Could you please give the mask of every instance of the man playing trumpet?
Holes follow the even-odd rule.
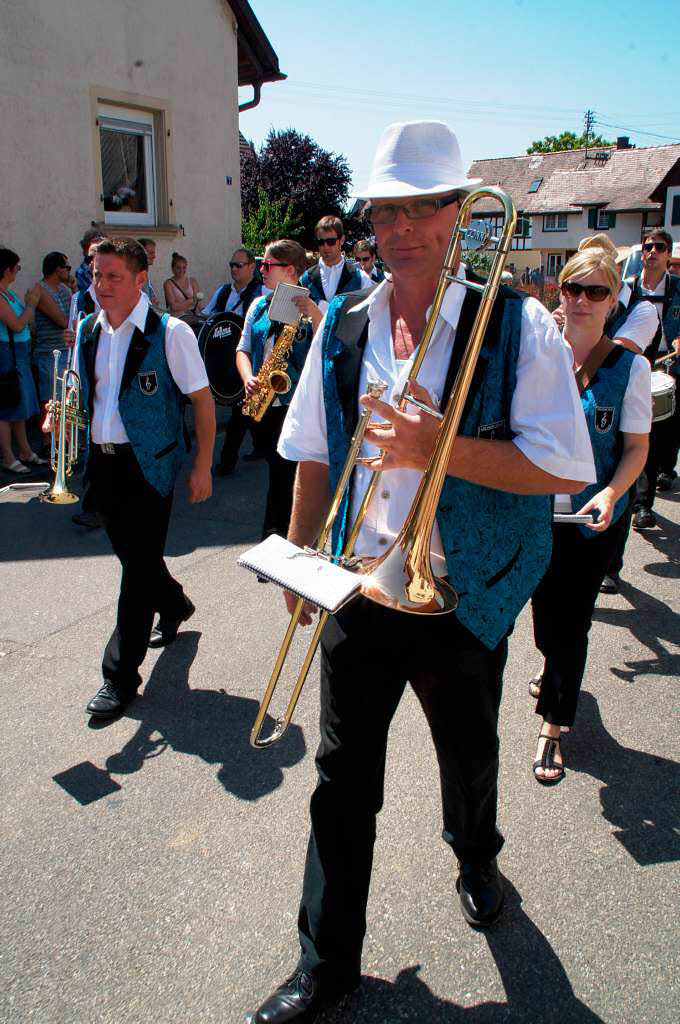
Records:
[[[551,492],[577,492],[595,479],[588,434],[566,349],[547,311],[535,301],[501,287],[450,462],[432,539],[431,558],[435,576],[449,576],[460,597],[455,615],[408,615],[357,597],[329,620],[321,642],[321,740],[316,759],[320,779],[311,800],[311,828],[298,921],[301,954],[295,972],[249,1018],[252,1024],[312,1021],[321,1002],[339,997],[359,983],[377,812],[381,809],[388,729],[407,682],[413,687],[429,723],[440,767],[444,837],[458,861],[457,886],[464,918],[475,928],[491,924],[502,910],[503,887],[496,860],[504,841],[496,825],[498,754],[497,723],[507,646],[514,619],[541,577],[550,557]],[[385,553],[407,515],[434,444],[439,420],[420,410],[400,412],[393,407],[422,336],[462,198],[478,183],[465,177],[456,136],[441,122],[388,125],[380,139],[364,198],[377,245],[392,274],[375,289],[336,298],[316,334],[280,437],[279,452],[298,463],[289,539],[299,546],[314,544],[337,481],[359,412],[369,406],[383,422],[366,431],[374,464],[355,468],[347,523],[352,523],[373,468],[384,471],[355,546],[355,554],[371,557]],[[444,408],[476,309],[477,295],[454,282],[448,288],[413,395],[425,404]],[[384,402],[366,397],[368,380],[388,381]],[[309,622],[314,609],[307,606],[300,622]]]

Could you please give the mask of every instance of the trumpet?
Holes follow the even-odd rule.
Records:
[[[431,538],[438,504],[445,481],[449,461],[499,286],[504,265],[510,252],[518,215],[511,198],[499,188],[487,187],[471,191],[462,203],[453,230],[426,326],[397,405],[402,411],[408,403],[441,419],[433,450],[410,511],[395,541],[383,556],[367,560],[358,568],[363,576],[361,593],[370,600],[401,611],[419,614],[453,613],[458,603],[456,591],[447,581],[432,575],[430,556]],[[453,281],[481,294],[481,299],[444,416],[410,395],[411,384],[416,380],[431,341],[447,288]],[[256,748],[267,747],[281,738],[290,722],[328,617],[328,612],[322,612],[284,714],[268,737],[260,738],[261,729],[304,605],[304,599],[298,599],[251,733],[250,742]],[[471,249],[483,233],[482,244],[496,243],[496,252],[485,284],[455,277],[461,248],[466,238]],[[479,224],[467,227],[472,207],[479,199],[494,199],[503,207],[504,223],[499,238],[479,230]],[[353,440],[319,540],[319,551],[323,550],[358,457],[360,445]],[[381,475],[379,470],[372,475],[355,520],[349,532],[342,559],[345,563],[351,554]],[[370,415],[369,411],[362,415],[356,432],[365,431]]]
[[[53,395],[49,414],[53,417],[50,461],[50,465],[55,474],[55,478],[51,487],[40,496],[41,501],[57,504],[73,503],[80,500],[78,495],[68,490],[65,479],[71,475],[78,459],[79,443],[78,430],[86,427],[86,420],[81,410],[81,389],[79,373],[73,368],[75,357],[72,353],[69,359],[69,366],[60,377],[59,373],[60,350],[54,349]],[[79,326],[77,327],[74,353],[79,340]]]

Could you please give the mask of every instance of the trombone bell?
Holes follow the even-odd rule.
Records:
[[[415,614],[433,615],[454,612],[458,604],[458,594],[444,578],[433,576],[428,566],[425,572],[413,568],[406,550],[396,543],[382,558],[368,560],[360,569],[365,575],[361,585],[361,594],[377,603],[394,610]]]

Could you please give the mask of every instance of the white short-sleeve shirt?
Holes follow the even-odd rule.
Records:
[[[101,328],[95,363],[95,384],[94,405],[91,432],[93,442],[97,444],[110,443],[127,443],[129,439],[119,413],[118,399],[126,358],[135,327],[143,332],[150,304],[147,296],[141,292],[138,302],[126,320],[116,329],[112,329],[104,310],[100,311],[96,322]],[[169,317],[165,335],[165,352],[170,372],[180,391],[186,395],[210,386],[199,351],[196,337],[188,324],[174,317]]]
[[[572,369],[571,354],[547,310],[531,297],[523,303],[516,388],[511,403],[510,428],[516,435],[513,440],[522,453],[538,467],[558,477],[590,483],[596,479],[588,431]],[[328,464],[325,411],[323,403],[321,353],[323,321],[315,336],[280,436],[278,450],[283,457],[297,461],[313,461]],[[355,548],[358,555],[381,554],[397,534],[411,506],[422,475],[418,470],[399,469],[384,472],[368,511]],[[368,337],[360,374],[359,395],[366,392],[367,380],[383,380],[389,384],[383,400],[395,402],[412,362],[395,360],[392,340],[389,304],[393,283],[385,279],[355,311],[368,307],[369,323]],[[438,405],[441,401],[465,290],[455,283],[448,287],[437,324],[418,378]],[[356,466],[350,516],[354,518],[372,473],[367,467]],[[444,555],[436,524],[432,540],[433,569],[442,574]],[[375,449],[364,444],[361,455],[375,455]]]

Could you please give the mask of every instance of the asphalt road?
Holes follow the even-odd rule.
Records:
[[[119,569],[102,532],[83,533],[70,524],[71,507],[50,507],[15,490],[0,497],[0,666],[2,709],[0,1020],[6,1024],[238,1023],[286,974],[297,958],[295,925],[317,738],[317,671],[313,670],[288,737],[268,752],[250,750],[248,733],[287,620],[279,594],[236,566],[238,552],[259,538],[265,475],[262,463],[241,464],[234,477],[216,481],[212,500],[192,508],[179,488],[168,543],[169,564],[198,608],[174,646],[149,654],[143,666],[145,687],[124,718],[100,728],[90,726],[83,706],[99,685],[99,661],[115,617]],[[530,768],[539,724],[526,684],[539,665],[526,608],[511,640],[501,719],[500,823],[507,840],[500,862],[507,884],[507,906],[498,924],[484,934],[471,931],[462,919],[454,890],[455,862],[442,840],[437,771],[424,720],[409,692],[394,719],[371,893],[362,990],[324,1017],[323,1024],[505,1024],[509,1022],[591,1022],[673,1024],[680,1018],[677,962],[678,858],[680,853],[677,688],[679,660],[680,492],[658,498],[658,528],[630,539],[622,592],[598,602],[577,725],[564,744],[568,778],[552,790],[535,784]]]

